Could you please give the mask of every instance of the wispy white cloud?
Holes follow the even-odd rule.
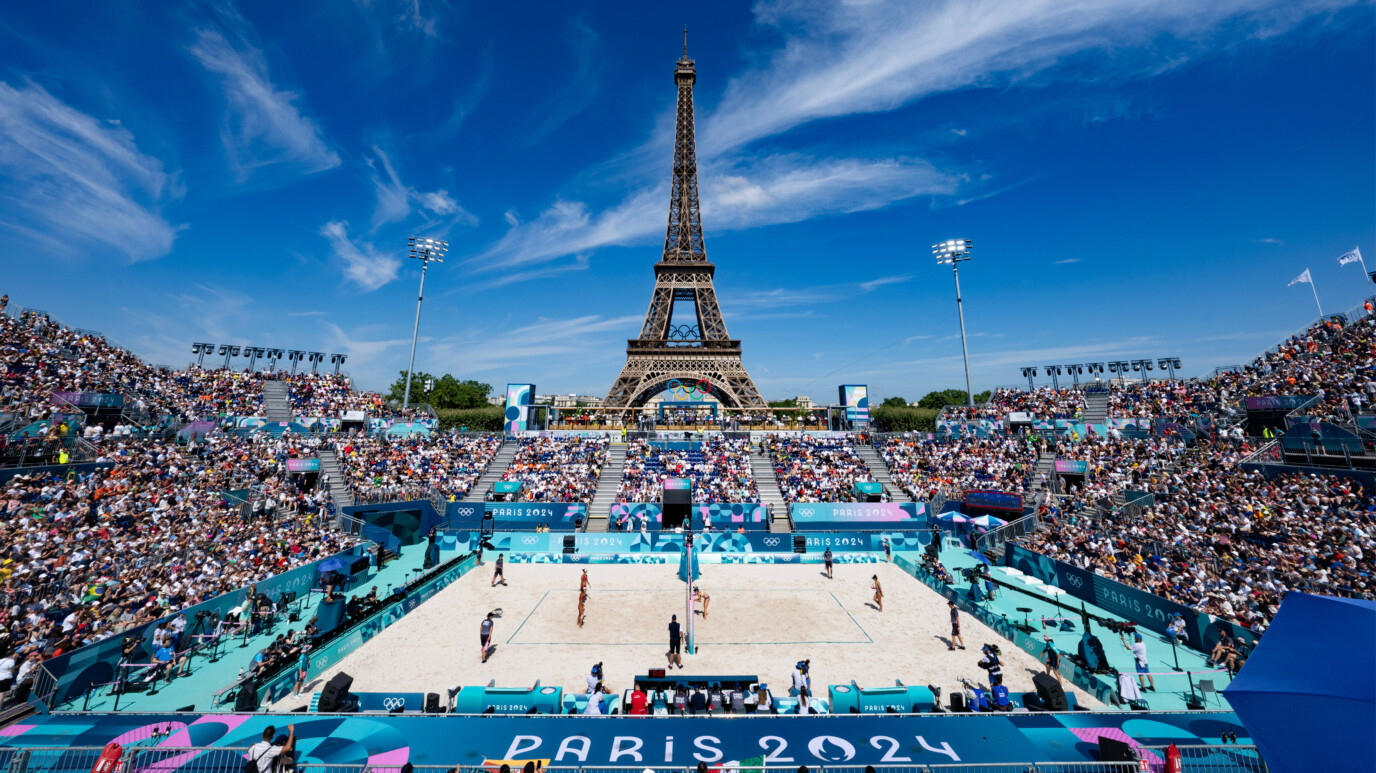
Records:
[[[1076,263],[1081,262],[1081,258],[1068,258],[1064,259],[1053,261],[1053,265],[1061,265],[1072,264]]]
[[[332,221],[323,225],[319,233],[330,242],[334,257],[341,262],[346,277],[366,291],[372,291],[394,280],[400,268],[401,260],[394,255],[379,252],[370,242],[355,242],[349,238],[347,221]]]
[[[584,362],[601,354],[601,359],[611,362],[625,357],[617,347],[597,344],[635,336],[643,320],[639,315],[605,318],[595,314],[569,319],[541,318],[532,323],[504,330],[473,330],[463,335],[431,341],[427,347],[429,360],[440,362],[463,362],[466,373],[478,373],[499,368],[509,369],[517,365],[555,367],[564,362]]]
[[[1268,244],[1278,246],[1284,246],[1284,241],[1278,238],[1266,237],[1268,238],[1260,238],[1255,240],[1259,243]]]
[[[533,106],[532,118],[524,128],[511,131],[510,136],[518,138],[517,147],[534,147],[544,140],[551,132],[591,106],[596,99],[600,88],[600,71],[603,58],[598,55],[600,40],[595,31],[580,19],[574,18],[569,25],[572,50],[571,66],[563,69],[567,74],[567,82],[550,98]]]
[[[758,24],[783,41],[775,54],[730,82],[716,107],[700,112],[698,145],[705,226],[708,230],[742,229],[883,207],[921,195],[954,195],[968,182],[959,174],[913,158],[865,159],[819,157],[818,152],[749,157],[753,144],[815,121],[892,110],[929,96],[974,86],[1039,85],[1055,78],[1144,78],[1183,64],[1222,35],[1264,37],[1282,33],[1309,15],[1348,4],[1349,0],[1221,0],[1209,4],[1186,0],[1031,0],[1019,3],[954,0],[932,3],[885,0],[837,4],[800,0],[762,0],[754,6]],[[661,119],[647,145],[605,166],[628,179],[630,196],[597,212],[573,197],[560,198],[536,219],[516,226],[474,261],[474,269],[487,270],[538,263],[607,246],[649,243],[660,233],[665,199],[662,158],[671,140],[672,124]],[[955,204],[966,204],[1004,192],[1007,188],[964,198]],[[1057,64],[1075,56],[1076,68],[1057,68]],[[632,173],[624,171],[629,159],[636,160]]]
[[[133,135],[116,121],[101,121],[72,107],[33,83],[17,88],[0,81],[0,192],[13,203],[0,225],[60,253],[72,255],[91,245],[103,245],[138,261],[160,257],[170,252],[178,228],[162,217],[160,206],[181,194],[159,160],[140,152]]]
[[[386,223],[404,220],[411,215],[413,203],[431,217],[449,217],[472,224],[477,222],[476,218],[466,210],[444,189],[427,192],[420,191],[402,183],[388,155],[379,147],[373,146],[373,153],[376,158],[364,158],[370,170],[370,177],[375,193],[376,203],[372,219],[373,230]]]
[[[336,167],[341,163],[338,154],[330,147],[317,123],[303,114],[297,104],[298,94],[278,88],[272,81],[264,52],[250,42],[248,23],[232,11],[222,10],[217,23],[201,26],[194,30],[194,42],[187,48],[194,58],[217,79],[226,103],[221,138],[240,182],[269,167],[300,174],[313,174]]]
[[[863,291],[868,292],[886,285],[900,283],[908,281],[911,277],[908,273],[902,275],[882,277],[859,283],[858,287]]]
[[[1190,0],[1027,0],[1020,2],[950,0],[934,3],[915,3],[899,0],[836,4],[797,0],[763,0],[754,7],[758,23],[784,35],[784,44],[765,65],[734,80],[704,126],[703,145],[721,148],[738,147],[819,119],[891,110],[926,96],[973,86],[990,86],[1031,79],[1070,56],[1092,51],[1107,53],[1099,73],[1119,77],[1160,72],[1164,61],[1176,67],[1197,50],[1205,50],[1220,31],[1261,37],[1278,34],[1308,15],[1348,4],[1342,0],[1219,0],[1205,4]]]
[[[713,166],[702,171],[700,188],[705,229],[733,230],[800,221],[827,214],[841,214],[876,209],[916,195],[953,191],[957,181],[924,161],[908,159],[815,159],[788,154],[738,160],[737,164]],[[474,259],[470,267],[476,270],[504,269],[553,260],[569,254],[584,254],[603,247],[646,243],[663,234],[662,218],[669,197],[666,185],[645,188],[610,208],[593,214],[584,202],[558,201],[534,220],[513,225],[502,239]]]

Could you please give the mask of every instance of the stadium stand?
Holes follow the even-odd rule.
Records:
[[[874,482],[874,478],[854,448],[855,440],[849,437],[832,437],[822,438],[810,436],[784,437],[770,435],[761,440],[761,445],[772,457],[780,490],[786,502],[835,502],[852,500],[854,482]]]
[[[591,502],[607,455],[608,438],[532,438],[523,440],[503,475],[502,480],[523,483],[522,499],[526,501],[551,502]]]
[[[750,466],[750,445],[748,439],[713,438],[685,449],[669,448],[667,444],[637,439],[629,443],[620,485],[616,495],[616,502],[661,502],[664,479],[668,477],[686,477],[692,479],[694,501],[698,503],[758,502],[760,495]]]

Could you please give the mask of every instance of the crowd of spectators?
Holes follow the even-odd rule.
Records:
[[[592,438],[529,438],[521,440],[517,451],[501,478],[505,481],[519,481],[522,485],[521,500],[539,502],[590,503],[595,492],[602,467],[605,463],[609,441],[606,436]]]
[[[428,410],[413,406],[403,411],[400,406],[390,404],[384,396],[378,393],[354,391],[350,379],[346,374],[303,372],[294,374],[284,374],[283,379],[287,382],[293,414],[300,417],[344,418],[346,413],[360,411],[371,417],[399,418],[412,419],[429,417]]]
[[[139,438],[105,438],[101,444],[101,467],[84,472],[20,474],[0,485],[0,655],[29,666],[65,652],[350,547],[355,541],[332,527],[322,516],[325,504],[287,479],[285,460],[304,450],[285,440],[213,438],[185,447]],[[271,507],[245,507],[224,491],[254,489]],[[286,510],[305,507],[291,517],[280,517]]]
[[[500,445],[500,439],[491,435],[473,436],[449,433],[424,436],[399,437],[380,435],[347,437],[332,442],[345,479],[344,484],[358,501],[383,501],[426,498],[433,492],[452,500],[463,498],[488,466]]]
[[[942,415],[943,419],[954,420],[1007,419],[1009,413],[1019,412],[1032,414],[1035,419],[1045,420],[1058,419],[1078,419],[1085,408],[1085,395],[1080,389],[1040,387],[1030,392],[1018,389],[995,389],[986,403],[973,406],[947,406]]]
[[[854,501],[853,485],[857,482],[875,482],[868,468],[855,450],[853,439],[845,436],[821,437],[810,436],[786,437],[767,435],[761,442],[761,448],[771,454],[780,491],[786,502],[831,502]]]
[[[1046,442],[1040,435],[1009,436],[993,434],[985,436],[939,436],[933,439],[909,437],[889,437],[879,449],[888,467],[891,479],[917,500],[929,500],[939,492],[953,498],[960,498],[966,490],[1024,491],[1032,486],[1037,459]]]
[[[616,501],[638,503],[661,502],[664,482],[665,477],[688,478],[693,481],[693,499],[695,503],[736,503],[761,501],[750,465],[750,445],[748,439],[728,439],[724,437],[712,437],[690,450],[668,449],[665,444],[638,439],[629,444]]]
[[[1238,623],[1260,633],[1269,623],[1286,591],[1293,590],[1372,599],[1372,577],[1376,576],[1376,498],[1351,479],[1336,475],[1285,473],[1268,480],[1262,472],[1243,470],[1238,463],[1250,448],[1221,443],[1186,454],[1179,445],[1166,443],[1154,448],[1105,447],[1094,463],[1094,471],[1152,494],[1154,502],[1130,513],[1120,511],[1043,514],[1043,527],[1024,539],[1029,548]],[[1114,457],[1137,455],[1136,463]]]

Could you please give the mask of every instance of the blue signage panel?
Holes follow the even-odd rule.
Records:
[[[572,530],[580,518],[587,519],[587,506],[580,503],[486,503],[486,514],[493,519],[495,528],[529,528],[539,525],[548,526],[552,529]]]
[[[926,503],[794,503],[790,508],[790,515],[795,525],[802,530],[815,529],[850,529],[870,527],[877,529],[916,529],[925,525]]]
[[[982,509],[1012,511],[1020,513],[1024,510],[1021,495],[1013,492],[991,491],[965,491],[964,505],[968,509]]]
[[[1189,646],[1208,653],[1217,642],[1221,632],[1226,631],[1252,641],[1256,638],[1246,629],[1150,593],[1064,563],[1014,544],[1008,544],[1005,556],[1007,565],[1061,589],[1076,597],[1159,633],[1164,633],[1177,612],[1185,620]]]
[[[1097,761],[1099,733],[1148,745],[1217,743],[1222,732],[1236,733],[1241,744],[1251,743],[1250,735],[1231,711],[1161,713],[1120,711],[1097,713],[1032,713],[817,717],[801,721],[787,717],[752,717],[734,721],[717,717],[665,716],[643,721],[616,717],[387,715],[373,714],[284,716],[280,714],[82,714],[35,716],[11,727],[5,745],[23,748],[81,746],[98,748],[117,737],[130,738],[160,726],[191,727],[196,745],[244,748],[259,740],[267,727],[294,724],[297,738],[310,739],[298,752],[297,763],[356,765],[438,764],[465,767],[489,766],[493,760],[544,760],[557,767],[653,766],[692,769],[699,761],[714,767],[759,758],[772,769],[827,766],[973,764],[1052,762],[1091,763]],[[156,764],[164,773],[188,773],[205,769],[204,759],[173,756]],[[75,765],[55,770],[75,773]]]
[[[1088,463],[1084,460],[1062,460],[1058,459],[1054,461],[1054,471],[1059,474],[1086,475],[1088,470]]]

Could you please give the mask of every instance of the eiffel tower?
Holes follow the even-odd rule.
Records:
[[[639,408],[675,381],[687,388],[705,389],[727,408],[767,408],[741,360],[741,341],[730,339],[716,297],[713,282],[715,266],[707,260],[699,207],[693,111],[693,88],[696,78],[695,62],[687,56],[686,30],[683,55],[677,62],[674,76],[678,91],[675,147],[670,207],[663,256],[654,266],[656,282],[640,337],[628,341],[626,364],[603,401],[606,408]],[[693,302],[696,312],[693,324],[673,324],[675,301]]]

